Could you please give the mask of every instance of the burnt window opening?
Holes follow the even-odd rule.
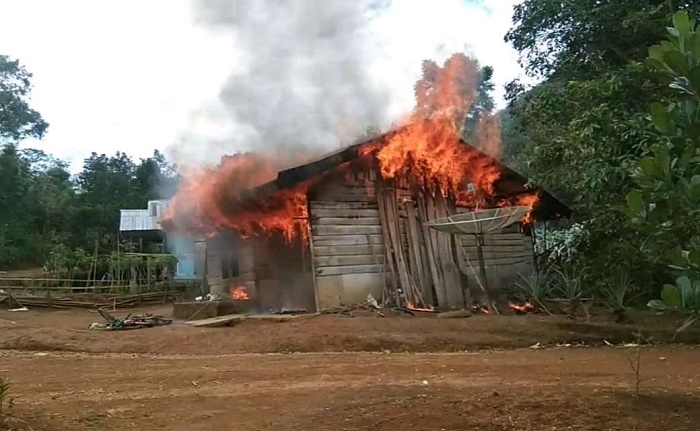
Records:
[[[222,268],[221,267],[222,278],[234,278],[239,276],[240,274],[238,257],[236,253],[227,253],[222,256],[221,262]]]
[[[150,202],[149,205],[149,216],[152,217],[157,217],[158,215],[158,203],[156,202]]]

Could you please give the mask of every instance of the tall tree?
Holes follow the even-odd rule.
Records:
[[[638,238],[627,228],[622,216],[613,207],[631,186],[628,168],[632,161],[648,153],[661,137],[647,121],[647,107],[653,100],[664,100],[670,96],[666,78],[645,63],[647,47],[661,38],[666,24],[677,6],[691,8],[696,14],[700,9],[698,2],[679,2],[656,0],[582,1],[526,0],[514,9],[513,27],[504,38],[520,52],[520,58],[529,75],[540,79],[540,83],[532,88],[524,88],[515,82],[510,85],[509,129],[502,134],[512,140],[507,143],[511,157],[518,159],[534,180],[557,192],[571,203],[580,219],[585,219],[590,241],[579,255],[584,263],[595,264],[596,259],[615,260],[619,265],[638,271],[640,283],[651,278],[644,271],[650,267],[637,250]],[[521,137],[514,143],[513,136]]]
[[[48,125],[37,111],[29,107],[29,99],[32,87],[31,82],[32,75],[16,60],[11,60],[8,56],[0,55],[0,142],[16,142],[24,138],[31,137],[41,138],[47,130]]]

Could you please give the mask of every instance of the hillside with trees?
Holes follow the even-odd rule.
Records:
[[[583,271],[591,283],[602,289],[606,285],[619,285],[621,279],[628,278],[632,285],[651,295],[658,294],[661,285],[669,280],[669,267],[659,256],[648,253],[649,235],[642,235],[620,206],[638,182],[635,176],[639,160],[654,155],[655,149],[668,144],[668,134],[661,133],[650,117],[650,106],[664,107],[681,102],[675,82],[679,78],[647,57],[652,45],[671,45],[680,30],[668,29],[678,8],[686,10],[691,17],[698,17],[700,3],[687,1],[622,0],[615,2],[582,1],[564,3],[552,0],[527,0],[515,7],[512,28],[504,37],[520,54],[520,60],[529,76],[538,80],[538,84],[527,87],[516,81],[508,85],[509,106],[501,114],[505,157],[529,175],[535,183],[543,185],[557,194],[575,209],[577,225],[572,229],[550,232],[550,250],[556,250],[554,259],[576,271]],[[672,53],[676,57],[698,60],[699,51]],[[678,232],[666,232],[668,242],[679,242]],[[696,47],[698,38],[694,36],[691,43]],[[694,70],[689,63],[684,70]],[[674,161],[671,170],[679,168]]]
[[[159,197],[159,191],[171,186],[176,179],[173,168],[157,150],[150,158],[135,161],[123,152],[110,155],[94,153],[84,160],[83,169],[76,175],[71,175],[67,163],[41,151],[19,146],[24,138],[41,138],[50,126],[30,105],[31,74],[16,60],[0,55],[0,173],[0,270],[43,265],[50,252],[57,247],[93,253],[97,243],[98,253],[110,253],[116,248],[119,208],[145,208],[147,201]]]

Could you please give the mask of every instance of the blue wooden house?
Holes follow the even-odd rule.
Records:
[[[164,252],[177,256],[178,262],[175,272],[175,280],[193,280],[202,278],[203,242],[190,237],[167,235],[160,226],[159,219],[164,214],[168,204],[168,200],[153,200],[148,202],[146,209],[121,209],[119,232],[120,237],[138,245],[139,252],[143,252],[144,247],[150,244],[156,244]],[[197,256],[202,256],[201,260]]]

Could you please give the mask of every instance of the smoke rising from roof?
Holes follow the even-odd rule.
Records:
[[[198,115],[216,122],[219,130],[225,130],[218,140],[195,135],[185,136],[174,151],[176,161],[180,163],[203,157],[205,162],[217,162],[222,154],[251,150],[279,155],[323,152],[353,140],[371,125],[387,127],[390,120],[387,113],[390,97],[385,85],[372,78],[369,65],[378,54],[372,42],[367,14],[370,4],[362,1],[259,0],[193,0],[193,15],[195,22],[211,31],[230,35],[235,47],[235,52],[222,52],[223,56],[235,55],[235,68],[223,85],[216,103],[205,107]]]

